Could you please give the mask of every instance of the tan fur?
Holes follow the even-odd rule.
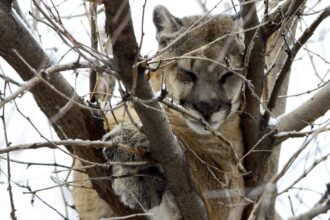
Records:
[[[243,193],[244,185],[242,175],[238,169],[237,158],[241,158],[243,151],[243,144],[238,111],[231,112],[216,131],[222,134],[231,144],[230,146],[210,133],[200,134],[187,125],[186,116],[164,106],[174,132],[184,149],[189,160],[191,175],[197,191],[204,200],[210,220],[240,220],[244,206]],[[226,72],[226,68],[218,65],[212,65],[209,61],[195,60],[192,66],[191,59],[179,59],[168,65],[160,71],[151,75],[151,82],[157,91],[160,87],[163,76],[170,95],[176,101],[186,98],[192,91],[192,86],[188,83],[182,82],[178,70],[180,66],[204,77],[211,77],[208,81],[216,80]],[[229,17],[219,16],[212,19],[205,24],[186,35],[171,48],[161,55],[160,59],[180,56],[205,45],[217,38],[237,31],[234,23]],[[225,58],[233,68],[241,67],[242,61],[240,55],[243,46],[236,35],[229,35],[209,46],[190,55],[205,57],[224,63]],[[100,199],[96,200],[96,193],[91,193],[86,199],[83,191],[78,192],[73,194],[78,211],[82,214],[87,212],[90,207],[102,206],[101,210],[104,210],[104,205]],[[238,109],[240,102],[241,84],[236,75],[221,93],[224,98],[233,101],[234,109]],[[162,39],[174,38],[186,29],[173,33],[176,27],[164,29],[168,31],[158,35],[158,40],[165,45],[160,45],[160,49],[170,42],[162,41]],[[200,18],[198,17],[182,18],[182,27],[188,27]],[[123,109],[119,109],[115,113],[117,120],[129,122],[129,118],[123,113]],[[213,88],[202,88],[199,93],[211,93]],[[139,121],[133,109],[129,109],[135,121]],[[109,117],[110,128],[116,125],[112,117]],[[89,212],[91,217],[97,212]],[[207,21],[211,17],[206,17],[203,22]],[[194,102],[194,96],[190,100]]]
[[[233,156],[231,148],[225,145],[216,137],[211,134],[198,134],[190,129],[180,114],[172,110],[165,108],[175,134],[179,139],[189,159],[190,169],[195,186],[205,202],[210,220],[223,220],[228,219],[233,220],[240,219],[243,207],[243,178],[238,169],[236,161]],[[108,205],[98,196],[95,190],[83,188],[74,188],[73,195],[76,207],[81,219],[87,220],[98,219],[101,217],[112,216],[112,212]],[[233,146],[239,159],[242,155],[242,139],[241,130],[239,124],[239,116],[235,114],[224,123],[218,130]],[[117,120],[129,122],[128,115],[124,116],[123,109],[119,109],[115,113]],[[79,172],[75,172],[75,180],[86,179],[87,175]],[[139,121],[133,109],[129,109],[130,113],[134,115],[135,120]],[[116,124],[110,116],[109,123],[113,128]],[[91,187],[90,182],[84,181],[84,186]]]
[[[196,132],[188,126],[182,114],[170,109],[166,109],[172,127],[176,135],[185,148],[190,164],[190,169],[194,183],[203,199],[207,208],[209,219],[214,220],[224,219],[236,220],[240,219],[244,206],[243,194],[244,184],[242,175],[239,170],[237,164],[237,158],[242,158],[243,148],[242,132],[240,126],[240,119],[237,111],[228,115],[224,122],[216,131],[221,134],[230,142],[235,151],[236,155],[233,154],[232,148],[210,133],[202,134]],[[161,54],[159,60],[174,57],[178,57],[188,54],[189,56],[204,57],[224,63],[225,58],[229,62],[231,67],[237,68],[241,67],[242,63],[241,53],[244,47],[237,34],[238,30],[234,22],[230,17],[222,16],[210,17],[204,18],[201,22],[205,24],[195,29],[183,37],[168,50]],[[213,88],[216,84],[209,81],[216,80],[215,74],[222,75],[226,70],[222,65],[215,65],[211,62],[197,59],[192,63],[190,59],[177,59],[168,65],[162,60],[162,64],[166,66],[157,73],[151,75],[151,81],[155,91],[160,88],[162,76],[165,81],[170,97],[177,101],[183,99],[183,100],[198,89],[197,94],[206,94],[206,96],[212,95]],[[178,27],[165,22],[161,23],[164,27],[158,34],[158,40],[160,43],[160,49],[168,45],[167,41],[162,45],[163,39],[174,38],[182,33],[189,27],[195,23],[200,17],[196,16],[182,18],[181,23],[182,27],[178,30],[165,27]],[[219,95],[231,100],[239,99],[241,92],[241,81],[238,78],[229,80],[228,90],[218,91]],[[202,78],[208,83],[206,87],[191,86],[192,83],[180,80],[180,67],[187,69]],[[166,9],[161,9],[159,14],[167,14]],[[187,109],[189,110],[194,107],[188,104]],[[189,101],[194,102],[195,98],[190,98]],[[212,40],[214,43],[206,47]]]
[[[190,169],[195,186],[205,202],[210,220],[226,220],[224,219],[236,220],[240,219],[243,207],[243,191],[244,187],[243,182],[243,178],[237,166],[237,162],[232,152],[232,149],[212,134],[199,134],[193,131],[187,124],[182,117],[181,113],[175,111],[165,107],[166,111],[175,134],[181,143],[189,159]],[[234,113],[217,131],[221,133],[232,145],[239,159],[242,155],[243,144],[241,130],[239,124],[239,116]],[[123,110],[119,109],[115,113],[117,120],[129,122],[127,115],[123,118]],[[134,116],[135,120],[139,120],[138,119],[133,109],[129,109],[130,113]],[[116,125],[113,119],[109,121],[112,127]]]
[[[238,169],[236,161],[231,148],[222,143],[218,138],[211,134],[199,134],[191,130],[177,113],[170,110],[169,118],[175,133],[186,148],[187,155],[190,163],[190,171],[195,184],[206,205],[210,220],[228,219],[235,220],[240,218],[243,207],[242,201],[243,187],[243,179]],[[233,115],[218,131],[232,144],[238,157],[242,157],[242,141],[241,130],[239,126],[239,115]]]
[[[73,194],[74,204],[77,211],[81,220],[94,220],[103,218],[113,216],[113,211],[105,201],[99,197],[96,191],[92,187],[91,183],[88,179],[88,175],[82,172],[74,171],[74,180],[77,181],[74,185],[73,190]],[[76,160],[75,167],[78,168],[82,166],[80,161]]]

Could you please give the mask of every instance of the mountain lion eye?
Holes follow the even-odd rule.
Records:
[[[178,74],[178,80],[179,80],[183,82],[196,82],[197,78],[196,74],[188,70],[182,69],[180,67]]]
[[[228,78],[232,76],[234,73],[230,71],[226,72],[220,79],[219,82],[220,84],[224,84]]]

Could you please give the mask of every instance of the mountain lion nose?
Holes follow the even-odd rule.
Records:
[[[194,104],[193,103],[194,108],[201,113],[201,114],[206,121],[208,121],[209,120],[211,115],[219,109],[219,105],[215,103],[199,102]]]

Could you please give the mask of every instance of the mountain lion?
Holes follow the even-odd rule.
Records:
[[[237,162],[242,155],[243,147],[239,116],[239,110],[241,103],[242,80],[241,75],[243,44],[239,36],[236,24],[231,17],[222,15],[212,16],[191,16],[180,19],[175,17],[163,6],[157,6],[154,10],[153,19],[157,32],[156,37],[159,44],[159,57],[153,61],[158,70],[149,76],[154,89],[165,88],[168,93],[168,98],[181,105],[189,114],[181,113],[168,107],[164,106],[172,128],[188,158],[190,171],[195,188],[202,198],[206,206],[209,219],[229,219],[236,220],[240,219],[244,205],[243,194],[243,178]],[[161,165],[153,161],[147,165],[133,166],[115,165],[111,167],[113,175],[123,177],[114,179],[112,187],[123,203],[129,207],[134,209],[152,213],[150,219],[181,219],[181,215],[172,195],[167,188]],[[117,120],[123,121],[117,125],[113,119],[109,120],[113,128],[103,139],[107,141],[117,142],[133,147],[140,148],[148,153],[149,143],[145,136],[133,125],[127,117],[123,117],[123,112],[119,110],[116,114]],[[95,191],[89,190],[90,200],[82,188],[76,188],[74,194],[77,209],[83,219],[96,219],[111,214],[110,208],[102,200],[96,199]],[[103,152],[106,159],[112,162],[126,162],[151,161],[147,153],[143,156],[129,153],[118,148],[106,148]],[[86,203],[91,203],[101,211],[86,210]],[[133,115],[134,120],[138,122],[138,117]],[[78,180],[84,174],[77,174]]]

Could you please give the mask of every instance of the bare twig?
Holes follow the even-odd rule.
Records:
[[[59,89],[53,86],[43,77],[33,68],[28,63],[16,50],[13,50],[14,54],[25,64],[27,68],[45,84],[52,90],[66,100],[73,103],[81,108],[87,109],[95,111],[112,111],[116,109],[121,107],[122,105],[120,104],[109,109],[106,109],[92,108],[83,104],[79,102],[76,95],[71,95],[73,96],[69,97],[66,95]],[[45,72],[48,76],[51,73],[73,69],[77,69],[80,65],[76,63],[72,63],[72,64],[59,65],[55,65],[51,66],[43,71],[42,69],[41,72]],[[86,68],[90,67],[90,65],[84,66],[87,64],[82,64],[82,68]],[[76,97],[73,100],[72,97]]]
[[[16,214],[16,210],[14,202],[14,198],[12,189],[11,180],[11,172],[10,155],[8,154],[6,155],[7,163],[7,174],[8,188],[7,188],[9,195],[10,205],[11,209],[10,216],[12,220],[16,220],[17,219]],[[7,123],[5,119],[5,108],[2,109],[2,114],[0,117],[2,121],[4,133],[5,142],[7,146],[9,146],[9,142],[7,132]],[[5,83],[4,86],[4,91],[6,91],[7,83]],[[7,149],[6,147],[5,149]]]
[[[15,163],[27,165],[27,168],[31,166],[55,166],[63,168],[70,169],[71,167],[56,163],[57,162],[53,163],[41,163],[35,162],[23,161],[12,159],[10,159],[10,161]],[[7,160],[7,158],[3,156],[0,156],[0,159]],[[81,167],[84,168],[86,167]],[[78,168],[77,170],[79,170]]]
[[[104,63],[105,65],[107,62],[107,57],[106,55],[94,50],[94,49],[87,46],[77,41],[72,35],[63,25],[60,21],[61,20],[51,18],[36,0],[32,0],[34,4],[36,7],[50,24],[49,26],[51,26],[59,35],[64,42],[69,45],[68,40],[73,45],[73,49],[78,52],[80,56],[87,60],[91,60],[90,59],[85,53]],[[53,14],[52,13],[51,9],[44,4],[49,13]]]
[[[22,85],[22,86],[13,93],[10,95],[4,98],[0,103],[0,109],[4,107],[5,104],[11,101],[16,98],[16,97],[21,96],[27,91],[31,89],[33,86],[40,82],[40,78],[36,76],[37,77],[35,77],[28,81],[23,84]]]
[[[314,160],[312,165],[307,169],[305,170],[304,171],[300,176],[287,187],[277,194],[278,196],[291,189],[292,189],[293,186],[297,184],[300,180],[307,176],[317,165],[326,160],[329,158],[330,154],[328,154],[318,159]]]
[[[31,203],[35,202],[34,201],[34,197],[36,197],[38,199],[48,207],[54,211],[58,214],[64,219],[66,220],[67,218],[62,214],[55,208],[44,200],[39,196],[36,194],[34,194],[32,198]],[[28,189],[26,190],[32,191],[29,185],[25,185],[27,186],[18,183],[12,180],[11,179],[11,183],[12,183],[21,188]],[[8,178],[8,175],[7,176]]]
[[[330,80],[327,81],[318,85],[316,88],[312,89],[299,93],[288,95],[282,95],[278,96],[279,99],[286,98],[288,98],[300,96],[304,95],[309,94],[322,88],[329,83],[330,83]]]
[[[282,177],[283,177],[286,172],[300,154],[311,142],[313,140],[317,137],[318,133],[319,132],[315,132],[310,138],[292,155],[284,166],[282,170],[277,174],[273,175],[271,179],[269,180],[268,184],[271,184],[268,186],[273,186],[275,187],[276,182]],[[257,203],[253,206],[252,212],[250,214],[249,219],[254,219],[258,211],[259,213],[262,208],[262,204],[264,203],[264,197],[270,197],[268,196],[269,192],[267,190],[263,189],[263,193],[261,197],[259,198]],[[272,189],[275,190],[275,188]]]
[[[36,149],[45,147],[52,148],[57,148],[58,145],[72,146],[85,147],[103,148],[104,147],[117,147],[128,152],[129,152],[141,155],[144,152],[140,150],[120,143],[107,142],[103,141],[95,141],[73,140],[61,140],[61,141],[39,142],[28,144],[26,144],[11,146],[6,147],[8,148],[0,149],[0,154],[8,153],[10,152],[22,150],[32,149]]]
[[[274,135],[274,138],[281,140],[282,139],[292,138],[301,137],[305,137],[317,131],[318,130],[310,130],[312,131],[307,131],[297,132],[293,131],[289,132],[281,132]],[[326,128],[322,129],[322,132],[325,132],[330,130],[330,128]],[[318,132],[320,132],[319,130]]]
[[[15,80],[9,77],[4,74],[0,74],[0,77],[5,81],[7,81],[17,86],[21,86],[23,84],[19,82],[18,82]]]
[[[328,202],[323,205],[321,205],[321,204],[315,207],[314,207],[308,211],[297,216],[289,218],[289,220],[301,220],[312,219],[317,216],[321,214],[323,214],[327,213],[330,209],[330,202]]]

